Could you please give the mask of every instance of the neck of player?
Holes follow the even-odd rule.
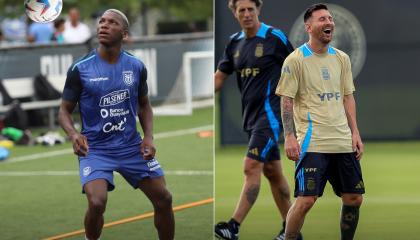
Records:
[[[322,54],[327,52],[328,48],[328,44],[326,44],[320,41],[313,38],[310,38],[307,44],[308,44],[312,51],[318,54]]]
[[[255,36],[256,36],[256,35],[258,31],[261,26],[261,22],[258,22],[253,28],[243,29],[244,32],[246,36],[246,38],[251,38]]]
[[[121,50],[121,45],[115,46],[106,46],[102,44],[100,44],[97,50],[98,53],[101,58],[107,62],[111,64],[116,63],[119,57]]]

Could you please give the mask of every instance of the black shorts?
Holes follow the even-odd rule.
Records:
[[[254,159],[258,161],[263,162],[271,161],[280,159],[280,154],[277,140],[271,128],[265,128],[263,129],[258,129],[248,132],[249,136],[249,141],[247,153],[247,157]]]
[[[360,163],[356,158],[356,153],[321,153],[307,152],[301,161],[297,163],[295,175],[295,197],[300,196],[322,196],[327,180],[330,182],[336,195],[340,197],[342,193],[356,193],[361,194],[365,193],[364,183],[363,181]]]

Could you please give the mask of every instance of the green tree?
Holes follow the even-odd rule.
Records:
[[[206,20],[212,17],[213,13],[213,0],[117,0],[64,0],[63,11],[65,13],[72,7],[78,7],[80,10],[83,18],[88,18],[92,14],[103,11],[109,8],[116,8],[126,13],[130,19],[133,19],[142,13],[144,13],[149,9],[158,8],[168,14],[168,17],[180,20],[187,21]],[[23,15],[24,10],[24,0],[0,0],[0,16],[6,17]]]

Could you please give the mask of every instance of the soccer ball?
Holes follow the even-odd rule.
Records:
[[[54,20],[60,15],[62,8],[63,4],[63,0],[25,0],[25,3],[24,3],[26,15],[32,20],[36,22],[44,23],[53,21]]]

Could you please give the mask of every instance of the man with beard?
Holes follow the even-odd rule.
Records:
[[[171,194],[167,189],[162,169],[154,157],[156,151],[153,142],[153,112],[148,98],[147,73],[145,66],[141,61],[122,49],[122,41],[128,37],[129,22],[123,13],[115,9],[108,9],[100,18],[97,30],[97,36],[99,43],[99,47],[71,66],[68,72],[59,113],[59,120],[62,127],[72,141],[74,153],[78,154],[82,192],[86,194],[88,205],[84,221],[86,235],[86,239],[93,240],[99,239],[104,223],[104,214],[107,201],[107,191],[112,191],[115,187],[113,181],[113,171],[118,171],[134,189],[139,188],[149,199],[152,203],[154,208],[154,222],[160,239],[170,240],[174,239],[174,220]],[[74,127],[71,115],[77,103],[82,121],[82,130],[80,134]],[[144,133],[143,140],[137,130],[136,122],[137,115]]]
[[[281,78],[276,91],[277,95],[281,96],[281,115],[284,128],[285,144],[285,150],[288,158],[296,162],[295,181],[295,195],[296,199],[288,213],[286,223],[286,240],[296,239],[303,225],[305,216],[314,204],[318,197],[322,196],[327,179],[333,187],[335,194],[342,198],[341,221],[341,240],[353,239],[359,218],[359,209],[363,199],[362,195],[365,191],[361,171],[360,162],[364,149],[356,122],[356,108],[353,93],[355,89],[352,77],[350,59],[344,52],[330,46],[335,25],[326,5],[322,4],[315,4],[307,9],[304,15],[305,28],[309,35],[309,41],[301,46],[288,56],[283,65]],[[296,125],[296,139],[294,129]]]

